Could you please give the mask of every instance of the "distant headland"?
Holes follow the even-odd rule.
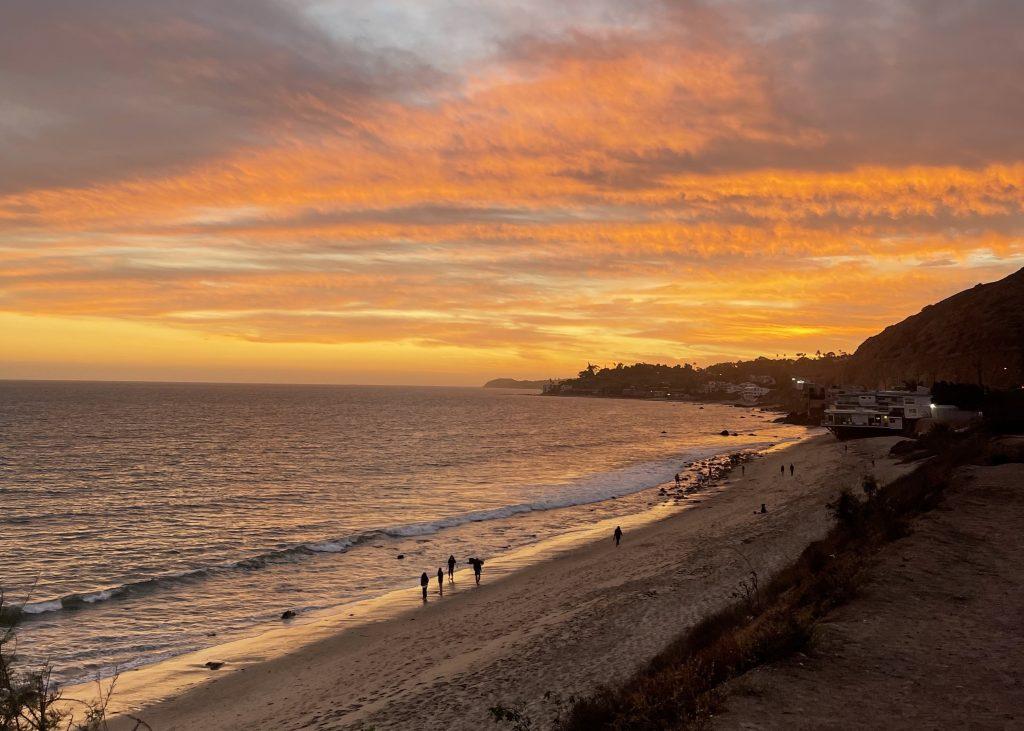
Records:
[[[557,383],[560,379],[530,380],[523,380],[508,378],[497,378],[491,380],[484,384],[483,388],[500,388],[529,389],[540,390],[553,383]]]

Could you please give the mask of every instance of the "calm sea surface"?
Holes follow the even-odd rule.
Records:
[[[342,605],[406,585],[415,588],[421,570],[433,574],[449,555],[492,557],[557,534],[581,523],[645,510],[663,485],[690,460],[797,439],[805,430],[769,422],[772,416],[747,408],[643,401],[540,397],[529,392],[451,388],[91,383],[0,382],[0,581],[9,602],[25,605],[19,651],[31,660],[49,658],[65,681],[172,656],[268,626],[287,608],[303,612]],[[723,427],[742,436],[720,437]]]

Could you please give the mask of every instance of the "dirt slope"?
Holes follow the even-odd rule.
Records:
[[[833,620],[822,627],[812,652],[785,664],[756,671],[731,683],[725,711],[715,719],[716,729],[803,728],[1024,728],[1024,463],[990,467],[965,469],[939,508],[916,521],[912,535],[896,543],[882,555],[860,597],[835,613]]]

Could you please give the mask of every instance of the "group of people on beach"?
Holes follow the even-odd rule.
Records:
[[[475,583],[479,586],[484,560],[471,556],[466,562],[473,567]],[[449,555],[447,562],[447,574],[449,583],[454,584],[454,574],[457,563],[454,555]],[[420,580],[423,601],[426,602],[430,580],[428,573],[424,571],[421,575]],[[445,572],[443,567],[438,567],[436,576],[439,594],[443,596]],[[616,547],[620,545],[623,534],[620,526],[616,526],[612,536]],[[677,488],[681,487],[682,477],[678,472],[675,476],[675,483]],[[795,465],[791,463],[789,467],[790,476],[795,476]],[[782,464],[780,468],[781,475],[785,476],[786,465]],[[760,513],[767,513],[766,505],[762,503]],[[742,471],[745,476],[745,465],[741,464]]]
[[[466,562],[473,567],[476,586],[480,584],[481,577],[484,560],[471,556]],[[447,575],[449,583],[454,584],[454,575],[457,561],[454,555],[449,555],[447,562]],[[425,571],[421,574],[420,581],[423,602],[426,602],[430,580],[429,574]],[[445,572],[443,567],[438,567],[436,576],[439,594],[443,597]],[[620,545],[623,534],[620,526],[616,526],[613,535],[616,548]]]
[[[473,567],[474,574],[476,585],[480,584],[481,577],[484,560],[474,557],[470,557],[466,562]],[[457,561],[454,555],[450,555],[447,560],[447,574],[449,582],[454,584],[454,574]],[[428,574],[424,571],[421,575],[420,580],[423,601],[427,602],[427,594],[430,581]],[[439,567],[436,574],[439,590],[439,594],[443,595],[445,571],[443,567]]]

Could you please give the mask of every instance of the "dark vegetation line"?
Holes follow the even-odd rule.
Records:
[[[835,608],[853,598],[873,556],[887,544],[908,534],[911,518],[932,509],[939,502],[955,468],[964,464],[1020,461],[1021,455],[1006,455],[983,433],[955,434],[942,430],[923,440],[898,444],[893,452],[904,452],[907,459],[928,458],[914,471],[881,488],[870,478],[864,479],[864,499],[845,489],[828,508],[837,521],[825,538],[810,544],[792,564],[783,569],[761,588],[755,574],[741,585],[740,601],[708,617],[677,638],[631,678],[619,685],[605,686],[574,703],[555,723],[561,731],[673,729],[702,726],[723,704],[722,684],[756,667],[781,660],[805,647],[810,642],[815,625]]]

